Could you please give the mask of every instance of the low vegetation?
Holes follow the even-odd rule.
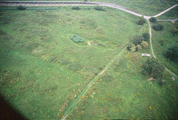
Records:
[[[160,31],[165,27],[161,24],[155,24],[151,27],[156,31]]]
[[[148,20],[151,22],[156,23],[157,21],[155,17],[152,17]]]
[[[26,7],[21,5],[20,4],[17,8],[17,10],[26,10]]]
[[[164,56],[174,62],[178,63],[178,43],[177,45],[173,45],[168,48],[164,53]]]

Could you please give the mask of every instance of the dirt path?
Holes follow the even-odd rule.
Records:
[[[170,22],[175,23],[178,19],[178,18],[174,19],[162,19],[164,20],[157,19],[157,21],[172,21]]]
[[[69,114],[71,112],[81,99],[82,95],[83,97],[88,91],[90,87],[91,89],[91,87],[96,80],[105,72],[108,68],[116,59],[117,58],[123,53],[127,46],[123,48],[120,53],[111,60],[103,71],[102,71],[92,80],[91,81],[86,87],[78,96],[74,101],[73,100],[67,109],[66,109],[62,118],[61,119],[61,120],[65,120]]]

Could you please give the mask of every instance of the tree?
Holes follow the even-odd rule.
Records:
[[[138,45],[136,46],[138,50],[142,49],[142,46],[140,45]]]
[[[143,40],[141,44],[143,48],[147,48],[149,46],[148,42],[144,41]]]
[[[133,44],[138,45],[139,43],[139,46],[144,39],[143,36],[138,35],[140,36],[135,36],[133,40]]]
[[[164,26],[160,24],[156,24],[152,26],[153,29],[157,31],[161,31],[164,27]]]
[[[145,22],[144,18],[142,18],[138,21],[138,25],[143,25]]]
[[[167,59],[168,58],[172,61],[177,63],[178,61],[178,45],[174,45],[170,46],[164,53],[164,55]]]
[[[134,44],[132,44],[130,50],[133,52],[137,51],[136,50],[136,48]]]
[[[129,44],[127,47],[127,50],[131,51],[130,50],[132,49],[130,49],[132,45],[133,44]]]
[[[80,10],[80,7],[76,6],[73,6],[72,9],[75,10]]]
[[[149,42],[150,36],[150,34],[148,33],[143,33],[143,35],[142,35],[144,39],[144,41],[145,41]]]
[[[26,7],[25,7],[21,5],[20,4],[17,8],[17,10],[26,10]]]
[[[173,35],[173,36],[177,34],[178,34],[178,30],[176,29],[172,29],[171,32]]]
[[[157,21],[155,17],[152,17],[148,20],[151,22],[156,23]]]
[[[163,65],[160,63],[159,63],[157,59],[153,58],[148,58],[144,64],[142,66],[142,74],[146,75],[150,75],[149,76],[154,78],[157,79],[161,80],[163,76],[164,70],[165,69]]]
[[[105,11],[101,6],[97,6],[93,8],[96,10],[101,11]]]

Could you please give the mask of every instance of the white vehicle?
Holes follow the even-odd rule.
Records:
[[[142,56],[150,57],[151,55],[150,54],[142,53]]]

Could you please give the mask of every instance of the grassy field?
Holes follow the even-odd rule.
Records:
[[[139,18],[111,8],[105,8],[107,11],[96,11],[91,7],[90,11],[85,7],[81,10],[77,11],[73,10],[69,7],[57,7],[57,10],[30,10],[20,11],[0,10],[0,16],[1,27],[0,32],[1,36],[0,47],[0,60],[1,92],[7,101],[20,111],[23,115],[30,119],[42,119],[46,118],[55,119],[59,118],[63,111],[67,108],[69,104],[84,88],[105,66],[121,49],[123,49],[134,35],[138,34],[142,26],[138,26],[136,23],[139,19]],[[78,35],[84,39],[85,43],[74,43],[69,37],[73,35]],[[86,44],[90,41],[91,45]]]
[[[65,111],[69,106],[86,87],[108,64],[112,59],[120,53],[123,49],[132,39],[136,35],[141,35],[149,30],[147,22],[143,25],[136,25],[140,18],[115,9],[105,7],[105,11],[97,11],[90,7],[81,7],[81,10],[72,10],[71,7],[54,7],[56,10],[43,10],[45,7],[38,7],[38,11],[33,7],[34,10],[27,10],[23,11],[13,10],[1,10],[8,7],[1,7],[0,12],[0,90],[5,99],[29,119],[59,119],[64,115]],[[145,81],[150,78],[141,74],[141,69],[142,63],[148,58],[141,57],[141,53],[151,53],[150,46],[149,48],[140,50],[137,52],[130,52],[125,49],[124,53],[120,55],[102,76],[94,82],[92,86],[70,113],[67,119],[117,119],[177,119],[178,105],[177,97],[178,93],[178,85],[171,79],[171,75],[165,71],[164,74],[164,86],[159,86],[157,81]],[[152,37],[155,54],[162,63],[169,69],[177,74],[178,65],[166,60],[162,55],[163,51],[173,44],[177,44],[177,35],[173,36],[169,31],[175,27],[171,22],[162,22],[164,29],[158,32],[152,30]],[[75,43],[69,38],[73,35],[78,35],[84,39],[85,43]],[[162,38],[164,42],[163,46],[160,46],[159,42]]]

